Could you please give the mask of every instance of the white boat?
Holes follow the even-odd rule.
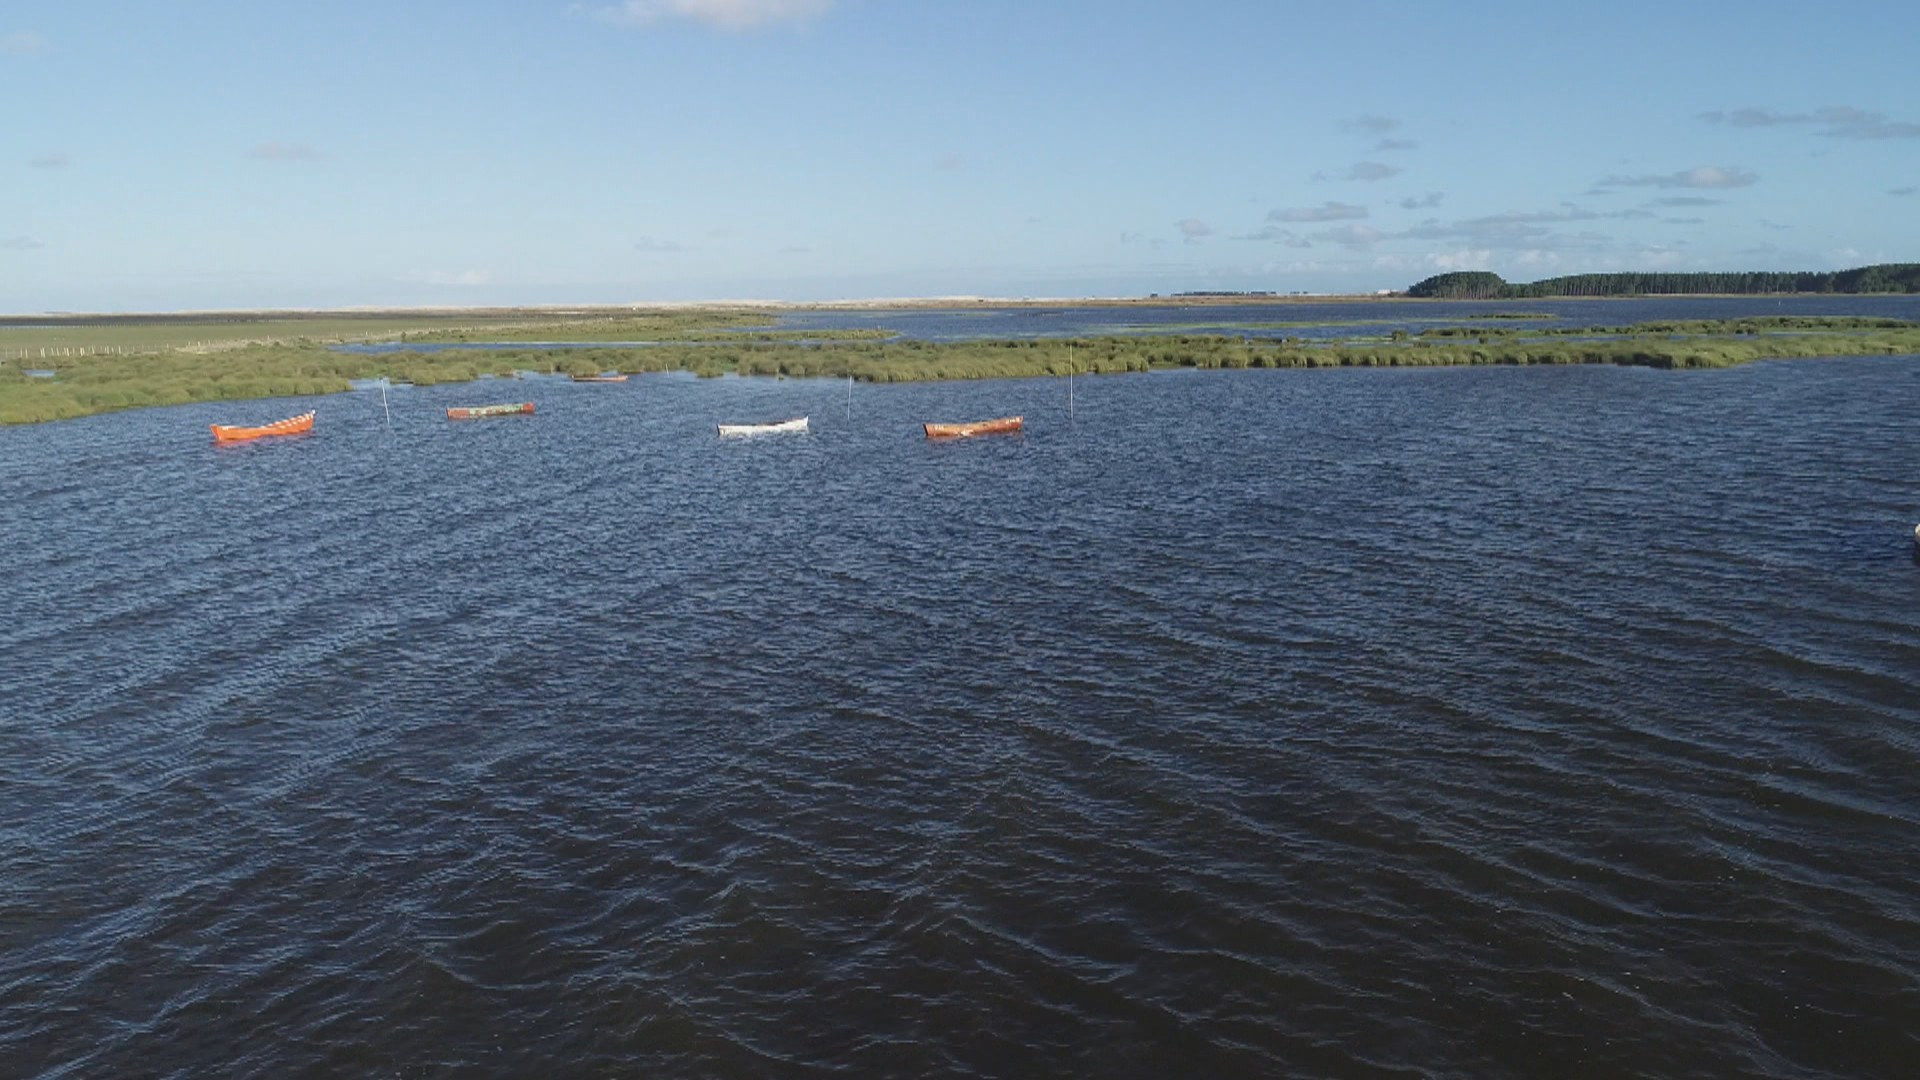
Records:
[[[749,424],[718,424],[718,432],[720,436],[747,436],[765,434],[795,432],[804,432],[808,430],[808,420],[805,416],[780,422]]]

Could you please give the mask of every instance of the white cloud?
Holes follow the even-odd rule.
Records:
[[[0,238],[0,250],[33,250],[43,248],[44,244],[34,238],[22,235]]]
[[[1161,238],[1151,238],[1143,234],[1131,232],[1121,232],[1119,239],[1121,244],[1125,245],[1144,244],[1153,250],[1162,250],[1168,246],[1168,241]]]
[[[1356,249],[1368,247],[1382,238],[1384,234],[1379,231],[1364,225],[1356,224],[1347,224],[1338,227],[1311,234],[1311,239],[1329,242]]]
[[[671,241],[649,236],[642,236],[634,244],[634,250],[649,253],[678,253],[687,250],[681,245]]]
[[[1703,113],[1700,117],[1711,123],[1741,128],[1762,128],[1788,126],[1812,126],[1818,128],[1817,134],[1825,137],[1859,139],[1920,138],[1920,123],[1889,120],[1884,114],[1843,105],[1817,109],[1810,113],[1784,113],[1753,107]]]
[[[1493,251],[1485,249],[1459,249],[1449,252],[1428,253],[1425,257],[1428,266],[1442,271],[1463,270],[1484,270],[1492,264]]]
[[[1758,180],[1758,175],[1737,167],[1702,166],[1673,173],[1632,176],[1610,176],[1598,182],[1597,187],[1651,186],[1662,188],[1724,189],[1750,186]]]
[[[1399,174],[1402,170],[1397,167],[1375,162],[1363,161],[1352,166],[1345,175],[1343,179],[1365,181],[1378,181]]]
[[[1634,209],[1600,212],[1590,211],[1571,203],[1562,203],[1560,209],[1543,211],[1512,211],[1465,220],[1462,224],[1502,226],[1516,224],[1556,223],[1607,219],[1624,220],[1643,220],[1655,216],[1649,211]]]
[[[1398,204],[1401,208],[1411,210],[1433,208],[1439,206],[1444,196],[1439,192],[1428,192],[1424,196],[1402,198]]]
[[[1729,111],[1711,111],[1700,114],[1701,118],[1711,123],[1740,127],[1769,127],[1811,122],[1812,117],[1802,114],[1784,114],[1761,108],[1743,107]]]
[[[1277,225],[1268,225],[1254,232],[1240,237],[1240,239],[1276,242],[1292,248],[1312,248],[1311,241]]]
[[[1639,250],[1629,261],[1634,265],[1650,270],[1670,269],[1685,265],[1687,258],[1685,253],[1671,248],[1654,247]]]
[[[1343,122],[1343,128],[1349,132],[1376,135],[1382,135],[1399,127],[1399,121],[1394,118],[1366,113]]]
[[[1589,261],[1610,256],[1619,248],[1620,238],[1596,231],[1566,231],[1564,225],[1608,221],[1653,221],[1661,217],[1650,209],[1636,208],[1596,211],[1568,202],[1551,209],[1518,211],[1452,220],[1431,218],[1403,229],[1386,230],[1375,228],[1364,220],[1371,215],[1362,207],[1330,202],[1320,207],[1274,210],[1263,228],[1236,238],[1306,248],[1329,245],[1362,252],[1411,244],[1421,247],[1444,245],[1477,257],[1498,253],[1508,264],[1531,252],[1540,257],[1578,257]],[[1439,192],[1420,199],[1403,199],[1401,205],[1411,210],[1440,202]],[[1306,222],[1330,225],[1312,232],[1293,232],[1295,225]],[[1389,251],[1381,251],[1380,258],[1400,257]]]
[[[1188,243],[1193,243],[1213,233],[1212,227],[1205,222],[1195,218],[1187,218],[1177,223],[1177,228]]]
[[[309,145],[276,141],[270,141],[253,147],[249,152],[249,157],[258,160],[283,162],[310,161],[321,159],[323,155]]]
[[[1556,269],[1561,265],[1562,259],[1559,253],[1550,250],[1536,249],[1527,249],[1516,253],[1512,258],[1512,265],[1537,271]]]
[[[44,51],[47,47],[46,40],[38,33],[31,31],[15,31],[0,35],[0,54],[22,55]]]
[[[1362,219],[1368,217],[1368,210],[1365,206],[1328,201],[1317,207],[1275,209],[1267,214],[1267,220],[1274,222],[1325,222]]]
[[[823,15],[833,6],[833,0],[626,0],[618,6],[599,9],[598,16],[604,20],[625,25],[642,26],[675,19],[699,22],[728,32],[741,32],[780,22],[805,23]]]
[[[1622,220],[1640,220],[1654,217],[1646,210],[1624,210],[1598,213],[1565,203],[1560,209],[1544,211],[1516,211],[1446,222],[1431,219],[1401,232],[1393,234],[1395,238],[1467,242],[1476,250],[1516,250],[1547,247],[1588,246],[1585,240],[1553,232],[1552,225],[1605,219]]]

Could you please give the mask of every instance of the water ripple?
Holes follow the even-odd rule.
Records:
[[[1875,357],[1692,374],[1605,369],[1205,373],[1086,379],[1070,421],[1055,381],[858,388],[849,414],[843,382],[649,377],[612,388],[530,381],[540,412],[526,422],[448,426],[437,413],[471,388],[418,388],[386,419],[362,394],[323,398],[315,437],[216,450],[201,437],[217,405],[0,431],[0,542],[14,559],[0,655],[0,1053],[21,1076],[539,1073],[705,1075],[1900,1075],[1920,1054],[1920,912],[1907,869],[1920,816],[1920,575],[1910,551],[1920,444],[1901,415],[1920,368]],[[1025,413],[1024,436],[935,445],[916,437],[926,417]],[[709,425],[737,416],[805,414],[814,431],[796,439],[720,443]]]

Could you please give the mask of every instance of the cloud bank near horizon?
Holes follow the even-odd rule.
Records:
[[[1882,113],[1842,105],[1822,108],[1806,113],[1786,113],[1758,107],[1744,107],[1723,111],[1717,110],[1700,114],[1700,118],[1712,124],[1738,128],[1815,127],[1821,137],[1869,140],[1903,138],[1920,138],[1920,123],[1892,120]]]

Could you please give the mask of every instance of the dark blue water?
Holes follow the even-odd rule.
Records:
[[[1078,379],[1071,420],[1059,379],[855,387],[843,383],[646,376],[604,387],[547,380],[394,391],[389,428],[377,393],[161,409],[0,431],[0,546],[8,566],[0,647],[0,1059],[5,1076],[1910,1076],[1920,1043],[1920,575],[1910,531],[1920,516],[1920,363],[1911,357],[1769,363],[1699,374],[1608,368],[1194,372]],[[313,435],[216,448],[206,423],[264,421],[314,407]],[[1026,435],[933,444],[917,423],[1024,413]],[[805,415],[811,435],[720,441],[711,424]],[[453,424],[443,406],[529,398],[536,416]]]
[[[1752,316],[1813,315],[1864,316],[1920,320],[1920,295],[1834,296],[1683,297],[1485,301],[1365,300],[1158,304],[1029,306],[887,310],[811,310],[779,313],[777,326],[800,333],[834,329],[888,329],[906,338],[934,341],[1082,337],[1116,334],[1213,333],[1252,338],[1295,337],[1316,340],[1386,334],[1397,328],[1417,332],[1438,327],[1481,326],[1491,331],[1616,326],[1661,320],[1722,319]],[[1522,319],[1490,319],[1495,314],[1528,316]]]

